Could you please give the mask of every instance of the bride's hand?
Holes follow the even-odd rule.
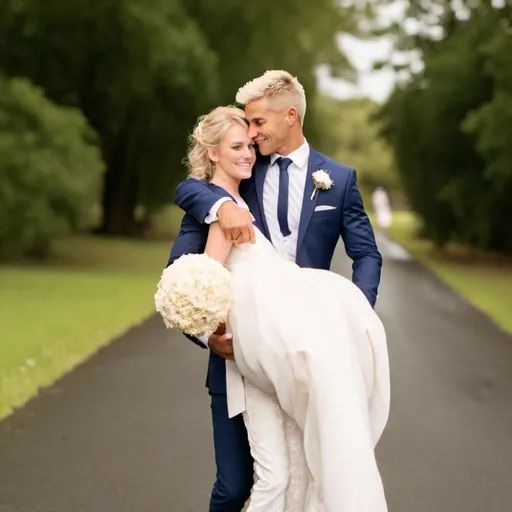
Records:
[[[252,217],[249,211],[245,208],[240,207],[231,201],[226,201],[221,206],[217,214],[219,224],[227,240],[238,244],[250,242],[255,243],[255,236]]]
[[[209,348],[215,353],[221,357],[225,359],[234,360],[233,344],[232,339],[232,334],[226,332],[226,328],[225,324],[220,324],[216,331],[209,337],[208,344]]]

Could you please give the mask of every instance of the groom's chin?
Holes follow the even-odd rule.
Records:
[[[261,155],[262,156],[268,156],[272,154],[272,151],[267,150],[266,152],[265,147],[261,148],[259,147],[261,146],[257,146],[256,148],[257,154]]]

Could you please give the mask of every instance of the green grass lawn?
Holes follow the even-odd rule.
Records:
[[[42,386],[48,385],[92,354],[100,347],[132,325],[138,323],[154,311],[153,295],[162,269],[166,263],[171,242],[116,240],[84,236],[77,236],[58,241],[55,245],[51,260],[43,265],[0,266],[0,418],[9,414],[13,407],[22,405]]]
[[[486,313],[499,325],[505,330],[512,333],[512,260],[487,253],[473,251],[454,245],[449,246],[441,252],[435,251],[429,241],[418,239],[415,235],[419,225],[417,220],[413,214],[408,212],[396,212],[393,217],[393,224],[389,231],[390,236],[410,252],[415,258],[423,263],[438,275],[471,303]]]

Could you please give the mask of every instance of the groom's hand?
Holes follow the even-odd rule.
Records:
[[[223,358],[233,360],[234,356],[232,338],[232,334],[226,334],[226,328],[225,324],[220,324],[216,331],[209,337],[208,344],[209,348],[218,355]]]
[[[235,243],[236,244],[255,242],[255,236],[252,217],[249,211],[245,208],[239,207],[232,201],[225,201],[220,207],[217,213],[217,216],[219,224],[224,233],[226,239]]]

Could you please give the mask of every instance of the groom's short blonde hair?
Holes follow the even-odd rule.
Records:
[[[303,123],[306,111],[306,99],[304,89],[296,77],[285,71],[281,70],[269,70],[262,75],[250,81],[240,88],[236,95],[236,102],[244,106],[253,101],[263,98],[267,98],[270,100],[280,100],[284,108],[294,107],[302,125]]]

